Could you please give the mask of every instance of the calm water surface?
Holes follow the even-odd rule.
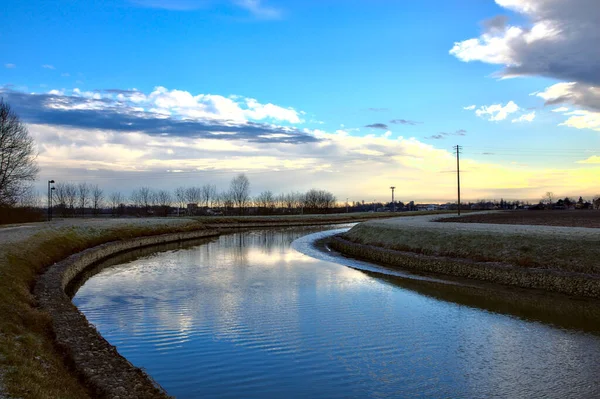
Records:
[[[171,249],[130,260],[135,254],[111,260],[115,263],[126,262],[103,270],[83,284],[72,300],[109,342],[134,364],[143,368],[171,394],[179,398],[220,397],[226,398],[313,397],[342,398],[414,397],[511,398],[534,397],[563,398],[600,398],[600,338],[598,321],[576,302],[562,311],[556,305],[515,299],[514,295],[465,293],[459,288],[423,281],[388,277],[343,266],[370,268],[368,264],[322,255],[310,246],[315,236],[299,238],[324,228],[297,228],[232,234],[187,248]],[[510,303],[527,302],[524,309]]]

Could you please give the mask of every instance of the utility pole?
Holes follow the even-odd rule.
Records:
[[[456,154],[457,164],[457,183],[458,203],[458,215],[460,216],[461,199],[460,198],[460,152],[462,149],[462,147],[458,145],[457,144],[454,148]]]
[[[349,206],[348,202],[348,198],[347,197],[346,204],[346,213],[348,213],[348,206]]]
[[[395,212],[395,208],[394,195],[394,191],[396,187],[393,186],[389,188],[392,190],[392,211]]]

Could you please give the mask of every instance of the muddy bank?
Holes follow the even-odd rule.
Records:
[[[373,245],[363,244],[350,241],[341,236],[335,236],[330,239],[328,243],[334,249],[346,255],[360,259],[418,272],[436,273],[525,288],[541,289],[558,293],[576,296],[595,298],[600,298],[600,277],[588,274],[546,269],[517,267],[506,263],[496,262],[478,262],[469,259],[427,255],[404,251],[400,251]]]
[[[68,360],[75,371],[89,387],[95,397],[118,398],[165,398],[170,397],[144,371],[134,366],[117,352],[116,348],[108,343],[87,320],[83,314],[74,306],[66,292],[67,287],[83,272],[108,257],[129,250],[171,242],[177,242],[220,235],[220,230],[201,230],[189,232],[174,233],[107,243],[85,250],[51,266],[40,278],[35,286],[34,293],[38,300],[40,307],[50,315],[56,343]]]

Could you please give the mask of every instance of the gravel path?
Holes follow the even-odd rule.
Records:
[[[454,217],[457,215],[422,215],[424,216],[404,217],[394,218],[364,222],[365,225],[398,228],[423,228],[439,230],[446,230],[456,232],[482,232],[511,235],[514,234],[523,234],[542,235],[548,237],[571,237],[576,236],[600,240],[600,229],[595,228],[550,226],[528,225],[491,224],[477,223],[457,223],[453,222],[437,223],[434,221],[443,218]]]

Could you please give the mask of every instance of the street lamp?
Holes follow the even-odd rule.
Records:
[[[56,182],[53,180],[49,180],[48,183],[48,221],[51,221],[52,219],[52,192],[55,188],[50,186]]]
[[[392,211],[395,212],[394,194],[395,187],[393,186],[389,188],[392,190]]]

